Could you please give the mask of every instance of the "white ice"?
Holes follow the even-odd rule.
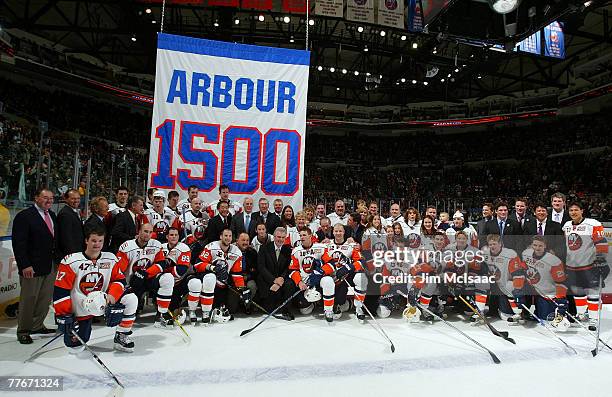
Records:
[[[114,330],[96,325],[89,344],[125,385],[125,396],[179,396],[183,397],[234,396],[342,396],[349,397],[372,396],[478,396],[573,396],[606,397],[612,395],[612,351],[602,346],[596,358],[591,355],[595,340],[585,329],[572,327],[568,332],[558,334],[579,352],[576,356],[538,324],[510,327],[500,320],[492,322],[498,329],[508,331],[516,341],[516,346],[491,334],[485,326],[471,326],[453,314],[449,321],[496,353],[502,362],[496,366],[486,352],[443,323],[427,324],[409,324],[397,316],[379,321],[396,346],[396,353],[391,353],[388,342],[380,336],[371,320],[366,324],[359,324],[353,314],[345,315],[329,327],[321,316],[299,316],[292,323],[272,318],[244,338],[238,337],[241,331],[256,324],[262,317],[238,318],[230,323],[196,327],[184,324],[193,341],[189,344],[184,343],[179,329],[164,330],[153,327],[152,317],[145,317],[135,324],[133,339],[137,347],[133,354],[112,351]],[[75,356],[68,353],[59,339],[30,362],[23,364],[32,352],[50,339],[40,338],[31,345],[20,345],[15,339],[15,321],[2,321],[0,325],[0,375],[59,375],[64,377],[64,392],[25,392],[17,395],[105,396],[113,389],[114,383],[86,351]],[[612,347],[612,313],[604,309],[601,338]],[[0,395],[15,395],[10,393],[0,391]]]

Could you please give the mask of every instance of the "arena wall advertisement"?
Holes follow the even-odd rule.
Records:
[[[265,196],[269,199],[281,198],[283,202],[298,209],[302,208],[307,94],[310,56],[308,51],[255,46],[199,39],[160,33],[158,37],[155,96],[151,132],[148,186],[166,191],[175,190],[185,199],[189,185],[196,185],[205,204],[218,199],[218,186],[228,184],[232,200],[240,201],[247,196],[257,198]]]
[[[4,237],[0,237],[0,319],[6,317],[6,307],[18,301],[20,289],[19,277],[17,268],[12,251],[12,243],[9,235]]]

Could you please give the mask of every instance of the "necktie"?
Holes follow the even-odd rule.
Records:
[[[280,253],[280,249],[278,248],[276,248],[276,258],[278,261]]]
[[[557,213],[555,215],[555,221],[559,223],[560,223],[560,215],[561,214]]]
[[[245,214],[245,228],[248,232],[249,229],[250,221],[250,214]]]
[[[54,234],[53,225],[48,211],[44,211],[44,220],[48,228],[48,229],[52,236],[54,236]]]
[[[539,222],[538,229],[538,235],[542,236],[543,235],[542,224],[543,223]]]
[[[504,229],[504,221],[500,221],[499,223],[500,235],[503,235]]]

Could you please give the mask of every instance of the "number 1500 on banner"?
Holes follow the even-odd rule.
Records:
[[[209,192],[217,187],[219,164],[219,157],[221,157],[220,173],[220,184],[227,184],[232,193],[241,194],[253,194],[260,188],[265,195],[292,195],[298,190],[301,146],[301,136],[297,131],[271,128],[264,135],[256,127],[240,126],[230,126],[221,133],[220,124],[211,124],[192,121],[180,121],[178,146],[175,150],[176,120],[166,119],[156,130],[155,137],[159,139],[157,161],[157,172],[151,175],[150,188],[175,189],[177,184],[186,191],[189,185],[196,185],[200,191]],[[173,163],[179,157],[188,168],[178,168],[173,174]],[[195,147],[194,142],[196,137],[202,143]],[[284,170],[284,174],[279,177],[277,170]]]

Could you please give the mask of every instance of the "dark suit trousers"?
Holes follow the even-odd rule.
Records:
[[[43,327],[43,323],[48,313],[50,304],[52,303],[54,286],[54,282],[56,277],[57,269],[54,267],[50,274],[43,276],[38,276],[28,279],[20,276],[20,283],[21,287],[19,307],[17,335],[28,334],[33,331],[37,331]]]
[[[263,301],[262,306],[270,312],[277,308],[280,304],[290,297],[295,291],[296,287],[294,283],[290,278],[286,278],[281,288],[277,292],[273,292],[269,289],[272,284],[266,286],[258,285],[258,288],[265,288],[265,294],[261,294]],[[284,307],[289,309],[290,304]]]

